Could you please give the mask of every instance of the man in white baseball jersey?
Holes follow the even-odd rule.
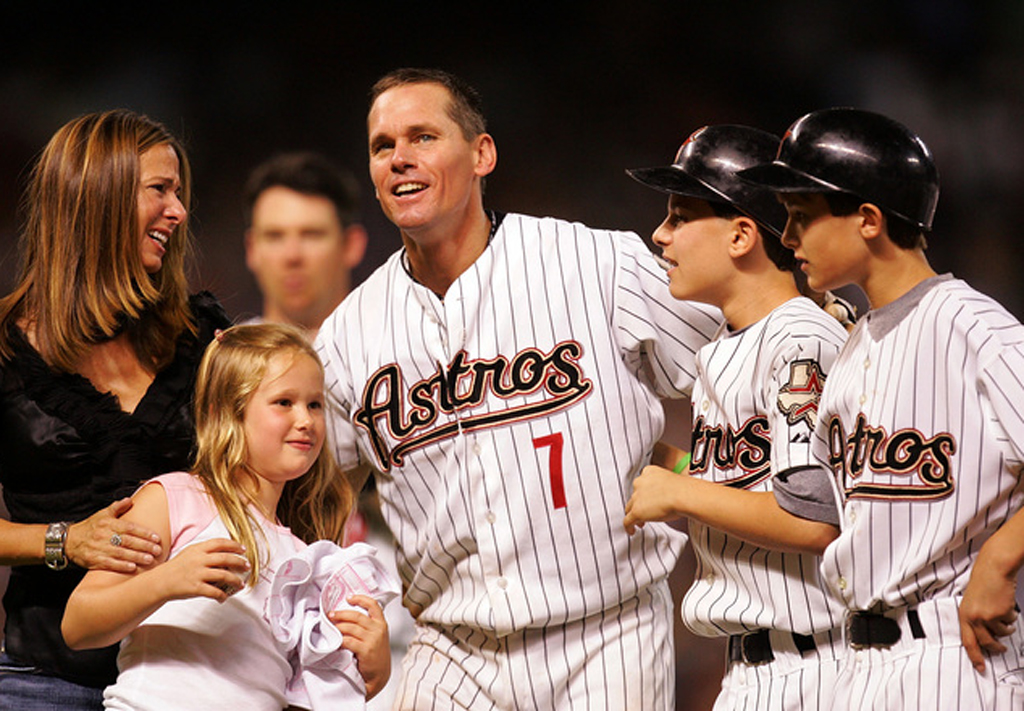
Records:
[[[326,369],[335,449],[343,467],[374,467],[386,520],[397,537],[405,604],[417,618],[417,632],[403,665],[397,709],[673,709],[674,685],[672,601],[667,582],[685,537],[660,524],[630,539],[620,525],[631,480],[646,463],[664,425],[659,396],[682,396],[692,390],[695,351],[712,337],[722,319],[718,310],[671,300],[664,272],[636,234],[591,229],[580,224],[484,210],[481,183],[496,165],[496,150],[473,90],[445,71],[408,69],[391,73],[375,84],[368,119],[370,171],[383,212],[400,228],[404,248],[359,286],[323,324],[316,343]]]
[[[840,536],[824,551],[822,571],[825,582],[847,608],[848,655],[837,686],[836,708],[891,709],[1024,709],[1024,634],[1004,624],[1014,618],[1010,610],[996,633],[1009,634],[1004,653],[985,652],[985,671],[976,671],[962,645],[958,608],[980,546],[1021,507],[1024,454],[1024,328],[1001,306],[950,275],[936,275],[925,256],[925,235],[931,228],[938,195],[938,178],[931,154],[920,138],[901,124],[879,114],[853,109],[828,109],[807,114],[789,127],[775,160],[744,171],[740,175],[776,191],[790,213],[783,242],[794,250],[811,287],[822,290],[853,282],[863,289],[873,309],[857,323],[831,372],[820,402],[815,447],[820,460],[829,464],[844,505]]]
[[[672,296],[720,306],[727,320],[714,341],[697,352],[698,378],[693,391],[693,448],[688,477],[653,465],[645,468],[626,507],[625,526],[629,532],[648,522],[690,517],[689,534],[699,563],[694,582],[683,601],[683,620],[695,634],[710,637],[730,636],[728,666],[715,709],[831,709],[831,696],[842,651],[842,610],[820,585],[817,556],[838,533],[839,516],[834,493],[810,450],[819,394],[847,333],[835,318],[799,292],[792,272],[796,261],[779,240],[787,216],[771,191],[740,181],[735,172],[773,158],[779,138],[745,126],[721,125],[702,128],[686,139],[672,166],[628,171],[639,182],[669,194],[668,215],[653,237],[667,262]],[[790,547],[790,552],[771,551],[761,545]]]

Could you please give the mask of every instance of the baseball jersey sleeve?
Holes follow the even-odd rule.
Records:
[[[356,431],[350,419],[351,405],[355,398],[351,385],[352,380],[344,353],[344,320],[340,311],[336,311],[321,325],[314,346],[324,366],[326,419],[328,432],[328,443],[340,467],[345,470],[355,469],[362,464]],[[359,318],[359,309],[351,311],[353,318]]]
[[[992,361],[981,369],[979,375],[979,390],[984,392],[991,407],[994,418],[1005,437],[1005,447],[1008,458],[1015,461],[1018,467],[1024,463],[1024,344],[1018,342],[1005,344],[998,348]]]
[[[618,248],[620,259],[615,287],[614,324],[619,343],[629,368],[660,396],[676,398],[690,395],[696,375],[695,359],[697,351],[713,339],[725,319],[718,309],[703,304],[677,300],[669,292],[667,276],[641,239],[635,233],[617,233],[620,238]]]
[[[801,518],[837,525],[840,519],[838,506],[829,474],[816,460],[813,450],[813,435],[817,421],[818,405],[828,372],[832,367],[846,338],[846,332],[834,318],[807,299],[801,297],[773,315],[778,325],[767,329],[764,346],[776,350],[771,362],[771,377],[767,378],[769,409],[771,414],[773,490],[781,508]]]
[[[761,380],[767,385],[766,398],[772,436],[771,462],[773,474],[818,465],[812,450],[813,434],[816,426],[819,402],[827,374],[834,363],[845,340],[846,332],[835,320],[807,298],[792,300],[787,309],[776,310],[766,331],[761,347],[775,353],[768,363],[771,372]]]

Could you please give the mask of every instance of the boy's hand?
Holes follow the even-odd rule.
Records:
[[[632,535],[648,521],[670,521],[680,517],[681,513],[674,504],[684,489],[690,477],[688,473],[677,474],[659,466],[647,465],[633,483],[634,491],[626,505],[625,511],[624,526],[628,534]]]
[[[975,563],[959,609],[959,613],[962,641],[968,656],[977,671],[982,674],[985,668],[984,651],[994,654],[1002,653],[1007,649],[997,638],[1010,635],[1014,630],[1018,615],[1016,608],[1016,576],[1008,576],[993,562],[983,546]]]

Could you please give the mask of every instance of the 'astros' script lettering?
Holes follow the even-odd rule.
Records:
[[[847,436],[839,417],[834,417],[829,421],[830,465],[839,477],[847,496],[857,498],[896,499],[931,499],[944,497],[952,493],[955,485],[951,469],[951,458],[957,449],[955,440],[949,433],[941,433],[930,438],[915,429],[905,428],[888,435],[883,428],[868,427],[864,414],[859,414],[853,431]],[[895,481],[881,480],[876,476],[870,481],[860,480],[866,468],[875,474],[896,474],[902,478]]]
[[[734,479],[718,482],[732,487],[746,489],[752,487],[770,475],[771,438],[768,419],[763,416],[752,417],[738,430],[722,426],[709,427],[702,415],[694,421],[690,472],[696,474],[704,472],[713,464],[720,470],[738,469],[741,473]]]
[[[411,451],[453,436],[457,433],[499,426],[522,420],[537,418],[565,408],[585,397],[594,388],[577,363],[582,354],[582,346],[574,340],[558,344],[547,354],[535,349],[525,349],[510,359],[501,355],[491,360],[469,360],[465,351],[458,352],[446,368],[439,362],[435,374],[413,384],[403,393],[401,368],[393,363],[381,368],[369,378],[362,395],[362,407],[354,412],[353,421],[368,432],[375,455],[384,472],[403,463],[404,456]],[[540,400],[500,410],[473,415],[468,413],[492,396],[507,400],[517,396],[523,396],[543,390],[546,396]],[[448,419],[435,428],[439,415],[460,412],[458,420]],[[385,432],[401,442],[389,452]]]

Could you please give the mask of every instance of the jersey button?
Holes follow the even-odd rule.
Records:
[[[487,511],[485,515],[485,519],[489,524],[493,524],[496,522],[497,518],[493,511]]]
[[[479,456],[481,453],[482,449],[479,443],[475,442],[474,442],[472,446],[472,450],[474,454]]]
[[[859,404],[863,406],[866,402],[867,398],[866,394],[862,394],[859,398]]]
[[[871,361],[869,358],[864,360],[864,366],[865,370],[869,369],[871,365]]]
[[[705,399],[702,403],[702,410],[706,411],[709,409],[710,405],[709,401]]]
[[[847,588],[847,582],[844,577],[840,577],[838,580],[838,586],[840,590],[845,591]]]
[[[501,577],[496,580],[497,585],[500,589],[504,590],[508,587],[508,582],[505,577]]]

